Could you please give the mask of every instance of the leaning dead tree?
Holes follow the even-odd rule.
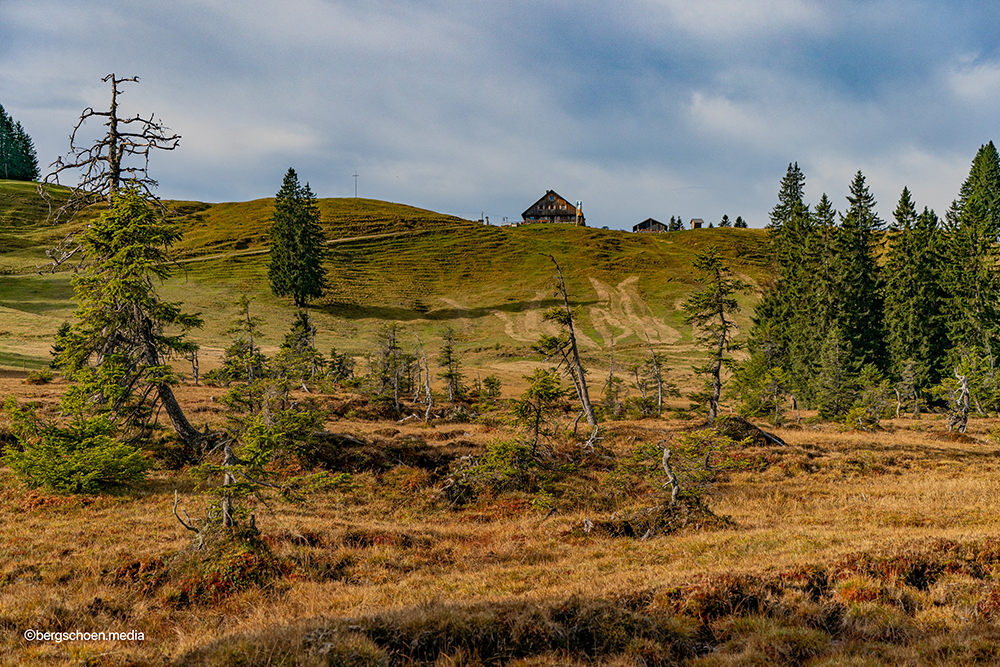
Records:
[[[154,149],[173,150],[179,144],[180,135],[172,134],[153,116],[120,116],[118,98],[123,83],[138,82],[138,77],[120,78],[111,73],[102,80],[111,83],[111,103],[108,112],[85,108],[70,136],[70,153],[56,160],[38,188],[50,203],[50,222],[66,218],[91,205],[103,204],[104,210],[90,224],[63,239],[58,246],[48,252],[52,271],[79,252],[87,261],[73,282],[78,305],[76,320],[63,355],[74,378],[116,378],[117,388],[92,380],[95,405],[107,405],[116,419],[133,431],[145,428],[161,406],[181,439],[190,445],[202,443],[203,435],[188,421],[170,386],[177,381],[167,361],[172,357],[192,353],[197,347],[184,339],[184,332],[201,324],[200,317],[182,312],[180,304],[165,301],[156,293],[155,282],[167,279],[171,262],[169,247],[180,238],[180,232],[166,221],[164,211],[151,189],[157,185],[148,175],[149,155]],[[70,173],[79,173],[79,179],[65,203],[57,206],[50,187]],[[106,130],[93,144],[83,145],[82,128],[91,119],[101,119]],[[89,373],[91,364],[97,372]]]
[[[98,111],[91,107],[85,108],[70,135],[70,151],[49,165],[49,172],[39,184],[39,192],[49,205],[49,222],[55,223],[71,218],[81,210],[102,202],[110,203],[113,195],[126,180],[142,192],[147,200],[158,204],[159,200],[152,191],[158,183],[148,175],[149,158],[153,150],[174,150],[179,145],[180,135],[173,133],[151,114],[147,118],[140,115],[120,116],[118,98],[122,93],[122,83],[139,83],[139,77],[118,78],[112,72],[101,80],[106,83],[111,82],[111,101],[108,111]],[[54,248],[46,253],[50,260],[49,268],[53,271],[80,251],[81,247],[75,240],[75,234],[70,234]],[[77,181],[66,200],[59,204],[49,186],[61,185],[60,179],[67,175],[76,175]],[[90,121],[100,121],[106,129],[102,136],[92,142],[83,138],[84,128]]]

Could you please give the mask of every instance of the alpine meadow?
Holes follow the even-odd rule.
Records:
[[[139,80],[108,75],[109,106],[83,110],[66,153],[40,175],[31,138],[0,108],[0,184],[0,452],[0,664],[117,666],[454,666],[995,665],[1000,659],[1000,157],[992,141],[981,146],[949,210],[935,213],[904,187],[890,221],[879,218],[873,186],[860,170],[840,193],[807,196],[807,176],[795,162],[775,178],[778,193],[766,229],[749,228],[741,216],[686,230],[679,216],[655,234],[588,227],[581,211],[549,190],[534,208],[550,215],[500,226],[376,199],[318,197],[297,169],[289,167],[273,198],[227,203],[164,200],[147,170],[166,151],[180,150],[180,137],[152,115],[122,115],[118,99]],[[83,138],[87,120],[102,127],[96,140]]]

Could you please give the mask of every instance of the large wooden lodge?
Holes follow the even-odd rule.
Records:
[[[522,213],[522,223],[556,223],[573,224],[586,227],[585,218],[582,211],[582,207],[571,203],[553,191],[549,189],[543,197]]]

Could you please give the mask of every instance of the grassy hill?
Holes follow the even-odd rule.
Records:
[[[689,269],[694,253],[711,245],[718,246],[735,270],[754,283],[765,275],[762,259],[763,232],[756,230],[718,229],[643,236],[619,231],[542,224],[499,228],[399,204],[351,198],[318,200],[331,252],[329,293],[313,305],[321,333],[317,341],[324,352],[332,346],[363,356],[373,332],[386,321],[400,321],[434,350],[445,326],[454,326],[471,365],[487,369],[505,368],[511,377],[519,376],[532,359],[527,347],[545,327],[540,313],[552,304],[554,267],[547,255],[554,257],[562,267],[571,296],[579,307],[584,351],[593,363],[605,358],[613,334],[617,353],[627,359],[644,353],[646,333],[674,366],[688,368],[693,353],[690,327],[685,325],[678,306],[696,286]],[[167,202],[185,236],[175,248],[179,271],[161,289],[166,298],[183,302],[188,310],[203,313],[207,325],[192,336],[204,347],[203,358],[209,366],[224,346],[224,333],[234,313],[234,302],[242,292],[252,297],[255,311],[264,318],[267,342],[278,344],[294,313],[289,303],[271,296],[266,279],[267,233],[274,199],[234,203]],[[6,222],[0,241],[0,365],[32,367],[46,362],[52,334],[73,312],[70,270],[39,276],[34,267],[45,263],[45,250],[86,220],[54,227],[45,223],[46,206],[30,184],[0,181],[0,218]],[[741,321],[745,323],[754,297],[747,297]]]

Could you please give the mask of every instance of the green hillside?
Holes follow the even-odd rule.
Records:
[[[716,244],[737,272],[753,282],[763,278],[762,246],[765,235],[760,230],[717,229],[653,235],[545,224],[499,228],[403,205],[365,199],[325,199],[318,201],[332,256],[329,271],[331,290],[313,309],[322,332],[318,342],[324,351],[333,346],[362,356],[369,346],[370,334],[385,321],[400,321],[435,351],[442,331],[449,324],[455,327],[472,364],[488,369],[504,363],[511,374],[520,374],[533,359],[526,348],[546,327],[540,313],[552,303],[553,256],[562,266],[571,295],[580,307],[584,352],[594,363],[604,359],[613,334],[617,353],[627,359],[644,351],[646,333],[677,367],[689,367],[693,353],[690,327],[685,325],[678,307],[695,286],[689,268],[694,252]],[[203,314],[207,326],[194,334],[209,361],[220,352],[238,294],[247,293],[266,322],[265,333],[272,345],[279,342],[293,315],[289,302],[271,297],[266,280],[267,232],[273,199],[236,203],[167,202],[185,236],[175,249],[180,268],[162,289],[165,296]],[[0,366],[38,365],[47,360],[52,333],[73,311],[70,271],[40,275],[33,268],[45,261],[45,251],[73,226],[50,227],[43,222],[47,209],[30,184],[0,182],[0,218],[8,222],[0,239]]]

